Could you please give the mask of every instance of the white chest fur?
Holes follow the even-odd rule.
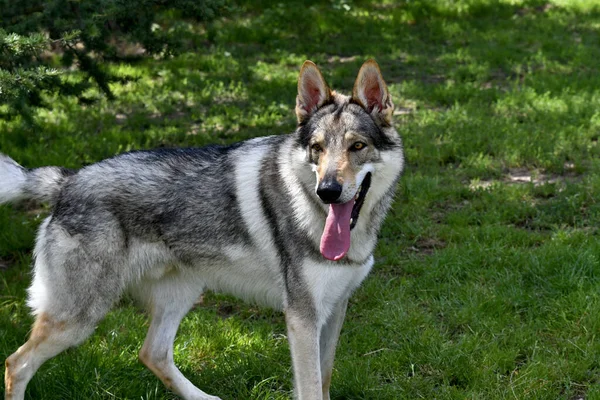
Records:
[[[349,297],[352,292],[356,289],[369,273],[374,263],[372,255],[365,263],[359,266],[351,266],[328,261],[318,262],[306,260],[303,266],[303,273],[309,291],[312,295],[320,325],[324,324],[331,314],[336,304],[340,301]]]

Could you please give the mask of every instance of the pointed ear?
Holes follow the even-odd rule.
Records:
[[[371,114],[375,113],[385,120],[388,124],[391,123],[394,106],[386,84],[382,76],[378,65],[374,60],[370,59],[364,63],[359,71],[353,90],[353,99],[360,104]]]
[[[296,105],[296,113],[299,123],[306,119],[315,111],[327,101],[331,100],[331,91],[317,66],[311,61],[308,60],[303,63],[298,80],[298,93]]]

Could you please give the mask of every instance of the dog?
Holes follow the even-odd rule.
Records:
[[[228,146],[126,152],[75,171],[58,167],[24,168],[8,157],[0,154],[0,204],[27,199],[50,202],[52,211],[39,227],[34,252],[34,271],[27,302],[36,318],[28,341],[6,360],[5,381],[5,400],[23,400],[27,384],[41,364],[68,348],[82,343],[123,293],[128,292],[148,311],[152,322],[138,358],[173,392],[185,399],[210,400],[219,399],[195,387],[173,363],[173,343],[180,322],[205,290],[223,292],[284,311],[293,367],[295,397],[302,400],[328,399],[335,352],[349,297],[371,271],[378,233],[393,199],[404,164],[402,141],[392,124],[393,102],[377,63],[370,59],[361,66],[350,97],[331,90],[317,66],[307,59],[300,69],[295,112],[299,123],[292,134],[256,138]]]

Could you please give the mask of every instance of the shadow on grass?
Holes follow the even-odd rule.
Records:
[[[428,108],[449,108],[459,104],[479,109],[503,99],[513,88],[526,87],[535,93],[559,94],[576,90],[580,96],[595,92],[593,81],[598,73],[595,50],[598,29],[594,22],[600,18],[599,8],[580,10],[563,8],[540,1],[526,1],[521,4],[459,2],[437,5],[431,2],[386,2],[337,0],[329,2],[239,2],[234,14],[210,26],[206,35],[212,45],[160,63],[138,63],[122,74],[117,101],[97,107],[86,107],[56,99],[65,109],[62,115],[56,111],[39,118],[41,129],[23,131],[12,127],[0,140],[0,148],[26,149],[32,141],[48,142],[57,161],[69,153],[66,166],[77,166],[133,148],[227,143],[255,136],[288,133],[294,129],[295,80],[303,58],[311,58],[319,64],[332,87],[349,93],[359,67],[369,56],[377,59],[401,109]],[[497,113],[508,122],[495,130],[512,130],[515,125],[535,119],[565,122],[577,107],[569,104],[562,108],[540,107],[524,113],[531,101],[525,92],[505,114],[488,106],[486,113]],[[415,160],[422,165],[456,164],[464,160],[472,150],[457,155],[455,146],[449,146],[431,163],[431,159]],[[475,116],[471,134],[466,140],[478,142],[479,152],[492,156],[497,145],[478,134],[481,129]],[[37,166],[39,155],[24,155],[19,160]],[[443,131],[448,126],[431,124],[430,130]]]

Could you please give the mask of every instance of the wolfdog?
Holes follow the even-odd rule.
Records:
[[[124,292],[129,292],[151,315],[151,324],[138,358],[171,390],[185,399],[217,399],[194,386],[176,367],[173,360],[173,342],[181,320],[205,290],[228,293],[284,311],[293,364],[295,397],[302,400],[328,399],[336,345],[346,311],[348,298],[371,270],[378,232],[392,201],[404,162],[401,139],[392,124],[393,103],[377,63],[368,59],[360,69],[350,97],[331,90],[316,65],[307,60],[300,69],[296,106],[297,128],[292,134],[256,138],[228,146],[212,146],[190,149],[164,149],[124,153],[75,171],[58,167],[24,168],[8,157],[0,154],[0,203],[29,199],[50,202],[52,211],[39,228],[34,251],[35,260],[32,283],[28,290],[28,304],[36,318],[28,341],[6,360],[5,399],[23,399],[27,384],[42,363],[86,338]]]

